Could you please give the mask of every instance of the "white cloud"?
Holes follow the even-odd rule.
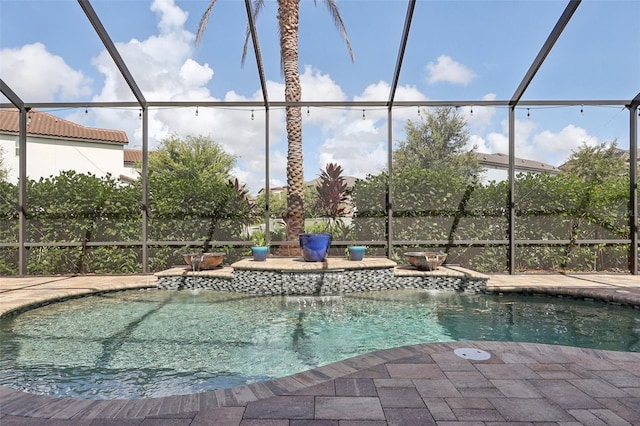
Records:
[[[343,101],[348,98],[341,88],[328,74],[324,74],[311,66],[307,65],[304,69],[300,76],[302,91],[302,101]],[[329,108],[303,108],[303,124],[319,124],[326,130],[328,126],[341,122],[344,113],[339,109]],[[270,90],[270,96],[273,92],[275,98],[284,99],[284,85],[280,84],[277,88]]]
[[[430,61],[426,66],[427,76],[427,82],[430,84],[441,82],[446,82],[454,84],[468,85],[477,75],[470,69],[461,63],[457,62],[447,55],[440,55],[435,63]]]
[[[508,137],[504,134],[499,133],[495,132],[490,132],[486,137],[486,142],[480,147],[479,152],[494,153],[509,153],[509,142]]]
[[[516,157],[525,159],[534,160],[557,166],[565,162],[571,154],[571,152],[577,150],[585,142],[591,146],[600,142],[596,136],[591,135],[584,129],[571,124],[566,126],[558,132],[547,130],[535,133],[538,124],[530,120],[516,120],[515,131]],[[508,123],[506,119],[502,123],[503,133],[493,132],[487,134],[485,139],[477,135],[472,138],[479,147],[478,152],[497,153],[507,154],[509,150],[508,129]]]
[[[478,135],[473,134],[470,135],[468,143],[465,149],[469,150],[475,147],[477,152],[489,153],[491,149],[487,141],[482,137]]]
[[[542,154],[537,149],[530,141],[531,136],[537,128],[537,122],[530,120],[519,120],[515,119],[515,142],[516,156],[520,158],[529,159],[540,159],[536,156]],[[502,123],[505,130],[505,135],[508,135],[508,120],[504,120]]]
[[[67,64],[63,58],[49,52],[44,44],[38,43],[28,44],[16,49],[9,48],[0,50],[0,74],[9,87],[24,101],[41,102],[75,100],[80,97],[90,94],[92,81],[80,71],[75,70]]]
[[[390,86],[388,82],[383,81],[379,81],[376,83],[374,83],[367,86],[362,94],[354,97],[354,101],[387,101],[389,97],[390,91]]]
[[[206,65],[203,66],[191,59],[187,59],[180,69],[179,75],[182,83],[188,87],[196,87],[201,88],[209,82],[213,76],[213,70]]]
[[[174,0],[154,0],[150,9],[155,12],[160,17],[160,21],[158,27],[162,34],[183,30],[182,29],[188,17],[188,14],[174,4]]]
[[[599,143],[599,139],[595,136],[589,134],[585,129],[569,124],[563,128],[560,132],[556,133],[546,130],[534,136],[533,141],[533,145],[538,155],[532,158],[543,161],[545,157],[549,160],[554,161],[553,165],[559,165],[566,161],[573,151],[577,151],[584,142],[591,146]]]
[[[370,129],[374,131],[355,133],[348,135],[340,134],[333,138],[326,139],[320,148],[318,159],[318,168],[322,168],[326,164],[331,162],[340,164],[344,169],[346,175],[362,178],[371,173],[377,173],[386,167],[387,163],[387,154],[385,136],[378,131],[381,129]]]
[[[344,169],[346,175],[362,178],[371,173],[376,173],[387,167],[387,107],[383,108],[364,108],[364,112],[358,108],[343,111],[341,120],[333,122],[329,129],[331,133],[323,139],[322,144],[318,147],[317,164],[318,169],[331,162],[340,164]],[[362,94],[354,97],[355,101],[387,99],[389,95],[389,84],[382,81],[366,87]],[[398,92],[403,92],[415,90],[409,87],[398,88]]]
[[[471,132],[482,132],[489,128],[493,121],[496,112],[496,108],[491,106],[467,106],[461,108],[461,112],[464,116]],[[490,93],[482,97],[482,100],[491,101],[496,99],[496,94]]]
[[[300,76],[302,91],[302,101],[325,101],[330,100],[339,101],[343,101],[347,99],[346,95],[339,85],[334,82],[328,74],[325,74],[309,65],[306,65]],[[284,90],[276,95],[284,100]]]

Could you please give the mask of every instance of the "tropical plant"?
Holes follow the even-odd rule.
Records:
[[[304,232],[304,187],[302,133],[302,116],[300,107],[288,105],[286,109],[286,124],[288,145],[287,164],[287,211],[285,215],[287,240],[296,241],[299,233]],[[299,72],[298,47],[299,20],[300,0],[277,0],[278,6],[278,21],[280,40],[281,62],[285,83],[285,102],[291,103],[300,102],[302,91]],[[335,0],[324,0],[338,30],[345,41],[352,60],[354,59],[352,48]],[[200,42],[209,20],[213,8],[218,0],[211,0],[201,19],[196,36],[196,45]],[[252,15],[255,20],[264,6],[264,0],[253,0]],[[247,24],[242,61],[243,63],[246,55],[250,32]]]
[[[335,163],[328,163],[321,171],[318,184],[316,188],[317,197],[315,205],[316,211],[323,217],[327,218],[331,223],[336,221],[344,215],[346,207],[345,204],[348,200],[348,190],[346,180],[343,175],[343,170],[341,166]]]

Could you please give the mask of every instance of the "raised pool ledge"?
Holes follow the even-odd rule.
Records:
[[[273,257],[263,261],[255,261],[249,258],[241,260],[229,266],[224,266],[213,270],[193,271],[186,266],[173,268],[156,274],[158,288],[169,289],[206,289],[264,295],[331,295],[367,291],[376,291],[396,289],[440,289],[475,293],[486,291],[488,276],[461,267],[444,265],[433,271],[421,271],[406,265],[398,266],[396,262],[383,257],[368,257],[360,261],[351,261],[345,258],[328,258],[323,262],[306,262],[300,257]]]

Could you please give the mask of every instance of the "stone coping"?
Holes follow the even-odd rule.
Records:
[[[365,258],[361,261],[354,261],[344,258],[335,258],[329,257],[323,262],[306,262],[302,257],[271,257],[264,261],[255,261],[251,258],[246,258],[227,266],[221,266],[216,269],[196,271],[194,275],[201,276],[224,277],[232,277],[234,270],[245,270],[291,272],[314,272],[348,270],[394,268],[395,276],[412,277],[440,276],[465,277],[479,279],[488,279],[489,276],[472,270],[455,265],[443,265],[432,271],[420,270],[410,265],[399,265],[395,262],[385,257],[371,257]],[[153,274],[157,277],[176,276],[186,276],[193,275],[194,271],[187,265],[173,267]]]
[[[187,264],[183,266],[176,266],[172,268],[162,271],[155,273],[154,272],[154,276],[160,278],[160,277],[177,276],[193,276],[191,275],[201,276],[227,278],[231,279],[233,276],[233,268],[229,266],[220,266],[214,269],[197,271],[194,272]]]
[[[81,276],[53,276],[45,277],[39,276],[20,278],[14,278],[4,277],[0,278],[0,318],[10,314],[20,312],[51,303],[98,293],[127,290],[150,288],[156,287],[156,281],[153,276],[147,275],[83,275]]]
[[[412,277],[419,276],[423,277],[430,276],[441,276],[462,277],[488,280],[489,276],[475,271],[457,266],[449,265],[445,264],[432,271],[426,271],[420,270],[408,265],[402,265],[395,267],[394,272],[395,276],[408,277]]]
[[[397,263],[385,257],[366,257],[361,261],[354,261],[344,258],[327,257],[326,261],[320,262],[307,262],[301,257],[271,257],[263,261],[255,261],[251,258],[243,259],[232,264],[231,267],[235,269],[242,270],[284,271],[287,272],[315,272],[337,270],[377,269],[384,268],[391,268],[396,267]]]

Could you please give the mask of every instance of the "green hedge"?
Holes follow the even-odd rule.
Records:
[[[28,249],[27,274],[110,273],[138,273],[142,271],[141,248],[135,245],[142,240],[141,188],[139,184],[125,185],[109,176],[104,178],[64,171],[59,176],[27,182],[27,241],[31,243],[81,243],[73,247],[58,246],[32,247]],[[449,253],[449,261],[483,272],[507,271],[507,247],[491,245],[476,247],[455,245],[454,241],[504,240],[508,238],[508,182],[483,184],[423,169],[415,169],[394,175],[392,203],[393,211],[393,241],[438,240],[448,242],[439,248]],[[200,247],[177,247],[158,245],[150,248],[150,271],[158,271],[182,262],[181,254],[193,250],[225,251],[229,263],[246,254],[246,247],[217,246],[216,241],[246,241],[245,226],[261,221],[263,212],[225,182],[203,179],[172,180],[158,175],[149,181],[149,241],[206,241]],[[628,239],[630,234],[628,214],[629,206],[628,178],[611,179],[601,184],[591,184],[572,174],[548,175],[521,174],[516,178],[516,240]],[[598,245],[529,245],[517,246],[515,270],[628,270],[628,244]],[[358,180],[351,195],[356,214],[350,227],[336,224],[336,239],[351,239],[361,241],[386,241],[387,176],[383,173]],[[0,181],[0,242],[18,243],[18,189],[15,185]],[[18,249],[5,247],[0,249],[0,275],[18,274]],[[404,263],[402,252],[416,249],[416,243],[394,247],[393,259]],[[121,244],[94,247],[81,244],[97,241]],[[130,247],[119,242],[133,242]]]

